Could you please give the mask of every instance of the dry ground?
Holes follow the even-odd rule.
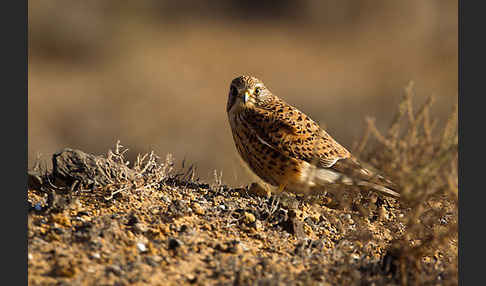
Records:
[[[57,204],[54,209],[43,208],[44,200],[37,190],[29,190],[29,198],[32,209],[29,215],[29,259],[29,285],[228,285],[373,285],[400,285],[404,280],[410,285],[425,284],[457,285],[457,240],[453,240],[411,261],[400,262],[412,254],[404,252],[402,243],[425,243],[420,240],[400,240],[406,232],[406,223],[411,211],[402,209],[397,201],[368,194],[354,198],[351,209],[329,208],[315,201],[309,202],[291,196],[282,198],[278,206],[272,199],[262,198],[247,193],[245,189],[231,189],[225,186],[202,184],[190,181],[169,179],[154,188],[123,192],[108,200],[86,196],[56,195]],[[439,232],[449,228],[457,218],[454,204],[441,198],[428,201],[432,206],[427,211],[445,213],[435,227]],[[365,215],[359,212],[360,207],[370,211]]]
[[[224,185],[218,173],[209,183],[199,181],[192,167],[176,168],[170,154],[164,160],[151,153],[139,157],[130,165],[126,161],[127,150],[118,144],[107,155],[95,156],[69,149],[53,155],[53,169],[49,171],[40,164],[30,171],[28,197],[28,259],[29,285],[353,285],[458,285],[457,236],[457,108],[440,129],[435,128],[437,121],[430,117],[431,99],[415,111],[412,104],[413,90],[409,85],[391,125],[385,133],[379,131],[371,120],[360,144],[354,149],[360,157],[382,170],[402,187],[400,200],[380,196],[355,187],[329,186],[328,195],[320,194],[304,197],[285,194],[281,197],[260,197],[249,192],[247,188],[232,188]]]

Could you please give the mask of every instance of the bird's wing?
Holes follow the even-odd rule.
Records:
[[[376,171],[372,171],[370,167],[363,167],[349,152],[322,129],[310,118],[295,108],[284,103],[283,105],[277,105],[277,109],[255,109],[251,111],[245,116],[251,129],[255,132],[258,140],[263,144],[278,152],[290,157],[306,161],[320,168],[332,171],[338,180],[342,179],[343,182],[370,187],[389,195],[396,197],[400,196],[396,191],[397,187],[394,183],[380,175]]]
[[[309,117],[295,108],[285,103],[281,103],[265,109],[256,109],[249,111],[246,117],[251,126],[259,126],[263,128],[252,128],[260,140],[273,149],[287,156],[303,160],[322,168],[330,167],[340,159],[348,158],[351,154],[322,129]]]

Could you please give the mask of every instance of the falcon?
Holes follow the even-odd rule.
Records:
[[[257,176],[259,186],[275,194],[284,191],[296,193],[305,193],[312,189],[324,187],[328,184],[338,184],[355,185],[380,192],[388,196],[399,197],[396,185],[376,172],[364,167],[346,148],[341,145],[307,115],[275,95],[267,88],[261,80],[251,76],[244,75],[236,78],[231,82],[226,109],[228,118],[236,148],[241,158],[250,171]]]

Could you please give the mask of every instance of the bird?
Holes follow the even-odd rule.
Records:
[[[391,197],[400,197],[397,185],[376,171],[366,167],[344,147],[333,138],[310,117],[274,94],[258,78],[248,75],[242,75],[233,79],[230,85],[226,109],[229,123],[236,148],[244,164],[257,180],[258,186],[273,194],[280,194],[284,191],[294,193],[307,193],[311,190],[323,188],[329,184],[336,184],[355,185],[363,188],[370,189]]]

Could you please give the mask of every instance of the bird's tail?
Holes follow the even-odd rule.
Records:
[[[388,195],[394,197],[400,197],[400,194],[393,190],[389,188],[382,185],[372,183],[364,181],[361,181],[356,184],[360,186],[365,186],[371,188],[384,194],[384,195]]]
[[[394,183],[380,175],[374,173],[369,170],[364,168],[354,160],[347,159],[343,160],[340,160],[332,166],[328,168],[317,168],[314,173],[314,180],[315,184],[324,186],[324,185],[332,183],[340,183],[348,185],[355,185],[367,188],[369,188],[389,196],[396,197],[400,197],[400,194],[396,191],[397,187]]]

